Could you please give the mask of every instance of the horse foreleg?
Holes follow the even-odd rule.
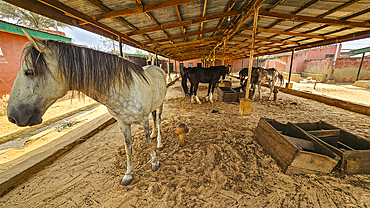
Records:
[[[163,145],[161,139],[161,116],[163,109],[163,104],[158,108],[157,121],[157,127],[158,131],[157,140],[157,150],[163,150]]]
[[[151,134],[150,137],[153,138],[156,136],[157,130],[157,122],[156,111],[158,110],[154,110],[152,113],[153,121],[153,129]]]
[[[213,99],[213,95],[216,84],[215,82],[214,84],[213,82],[211,91],[210,96],[210,102],[213,103],[214,103]]]
[[[259,82],[258,85],[258,100],[261,100],[261,82]]]
[[[194,87],[194,92],[195,98],[198,104],[202,104],[197,95],[197,91],[198,87],[199,84],[195,84]]]
[[[149,121],[148,117],[145,117],[142,123],[145,135],[145,141],[147,144],[150,150],[151,160],[152,166],[152,170],[153,172],[158,170],[159,166],[159,161],[157,161],[156,153],[153,148],[152,145],[152,140],[149,133]]]
[[[212,84],[210,83],[209,82],[208,90],[207,94],[206,101],[209,101],[209,96]]]
[[[194,96],[193,98],[194,94],[194,85],[195,84],[191,83],[190,90],[190,95],[191,99],[190,100],[192,104],[194,101]]]
[[[274,86],[275,84],[273,80],[272,80],[270,84],[270,93],[269,100],[271,100],[273,95]]]
[[[125,138],[125,147],[127,159],[127,170],[120,184],[125,186],[130,184],[132,180],[132,178],[131,174],[133,167],[132,158],[132,154],[131,135],[131,125],[129,124],[123,124],[120,122],[118,122],[121,130]]]

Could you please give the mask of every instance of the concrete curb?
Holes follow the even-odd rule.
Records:
[[[26,134],[35,130],[43,127],[60,120],[70,116],[79,112],[87,109],[99,104],[100,103],[96,102],[74,110],[70,112],[66,113],[51,119],[45,121],[38,125],[29,127],[26,128],[9,134],[4,136],[0,137],[0,144],[4,143],[20,136]]]
[[[72,130],[66,134],[51,142],[41,147],[44,151],[41,150],[41,153],[32,156],[16,165],[1,173],[0,174],[0,197],[1,197],[13,189],[14,187],[30,178],[33,174],[37,172],[43,167],[50,164],[58,157],[67,152],[71,149],[76,145],[83,142],[96,133],[100,130],[113,123],[116,121],[109,113],[105,113],[95,119],[84,124],[77,128]],[[21,157],[27,157],[27,154],[26,154]]]

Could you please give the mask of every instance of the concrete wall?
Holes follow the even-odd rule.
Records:
[[[22,51],[25,45],[29,40],[24,36],[19,35],[0,31],[0,45],[3,55],[4,56],[0,56],[0,97],[7,94],[10,94],[12,86],[20,68],[20,59]]]

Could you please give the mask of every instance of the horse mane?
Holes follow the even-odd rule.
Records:
[[[142,67],[130,61],[119,56],[68,43],[50,40],[37,40],[44,44],[45,46],[53,51],[57,59],[58,65],[58,70],[64,77],[67,83],[73,90],[82,91],[88,95],[89,95],[97,89],[104,94],[108,93],[114,84],[119,84],[120,87],[125,86],[129,87],[133,81],[133,76],[136,76],[148,82]],[[28,68],[33,69],[36,77],[45,78],[46,73],[51,73],[48,68],[44,53],[41,53],[31,44],[24,48],[22,54],[22,63],[24,60]]]

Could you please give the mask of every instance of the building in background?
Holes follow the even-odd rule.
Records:
[[[65,37],[65,34],[63,32],[43,30],[41,29],[33,29],[1,21],[0,22],[0,98],[4,95],[10,94],[12,86],[20,68],[21,60],[20,61],[22,50],[29,41],[22,31],[22,28],[27,30],[30,35],[38,39],[50,39],[60,41],[71,42],[71,38]]]

